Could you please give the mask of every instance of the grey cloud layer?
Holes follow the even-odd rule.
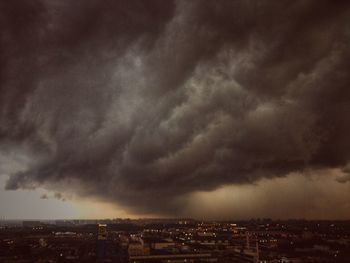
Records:
[[[0,4],[1,46],[0,140],[2,164],[5,156],[26,156],[25,167],[18,168],[18,158],[12,160],[14,168],[1,172],[10,174],[7,189],[30,188],[40,186],[59,191],[66,189],[83,196],[92,196],[119,203],[135,211],[176,214],[181,207],[180,197],[198,190],[211,190],[226,184],[252,183],[261,178],[283,176],[291,172],[317,168],[346,168],[350,159],[350,104],[349,73],[350,4],[345,1],[174,1],[60,1],[38,0],[34,1],[9,1]]]

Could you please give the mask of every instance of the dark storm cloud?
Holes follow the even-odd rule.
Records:
[[[350,101],[349,76],[350,4],[346,1],[174,1],[68,1],[40,0],[34,1],[8,1],[0,4],[1,20],[1,58],[0,133],[2,155],[26,155],[26,167],[11,172],[7,189],[42,187],[59,191],[72,191],[82,196],[93,196],[124,205],[130,210],[146,212],[177,213],[183,196],[197,190],[211,190],[226,184],[252,183],[263,177],[272,178],[307,169],[344,168],[350,159]]]

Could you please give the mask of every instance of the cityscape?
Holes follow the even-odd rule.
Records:
[[[160,262],[217,262],[227,263],[231,262],[272,263],[314,263],[349,262],[350,252],[350,221],[321,221],[254,219],[246,221],[224,221],[220,222],[208,221],[198,221],[190,219],[111,219],[107,220],[89,220],[1,221],[0,232],[0,263],[14,263],[103,262],[127,263]]]
[[[350,263],[350,0],[0,0],[0,263],[273,263]]]

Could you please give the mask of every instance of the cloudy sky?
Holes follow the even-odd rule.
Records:
[[[217,219],[262,217],[285,218],[350,218],[350,5],[349,1],[313,0],[217,0],[174,0],[12,0],[0,2],[0,218],[47,218],[169,216]]]

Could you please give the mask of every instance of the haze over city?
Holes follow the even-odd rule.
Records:
[[[350,1],[311,0],[277,1],[132,0],[124,1],[12,0],[0,2],[0,219],[154,218],[190,218],[209,220],[264,218],[283,219],[350,219],[350,70]]]

